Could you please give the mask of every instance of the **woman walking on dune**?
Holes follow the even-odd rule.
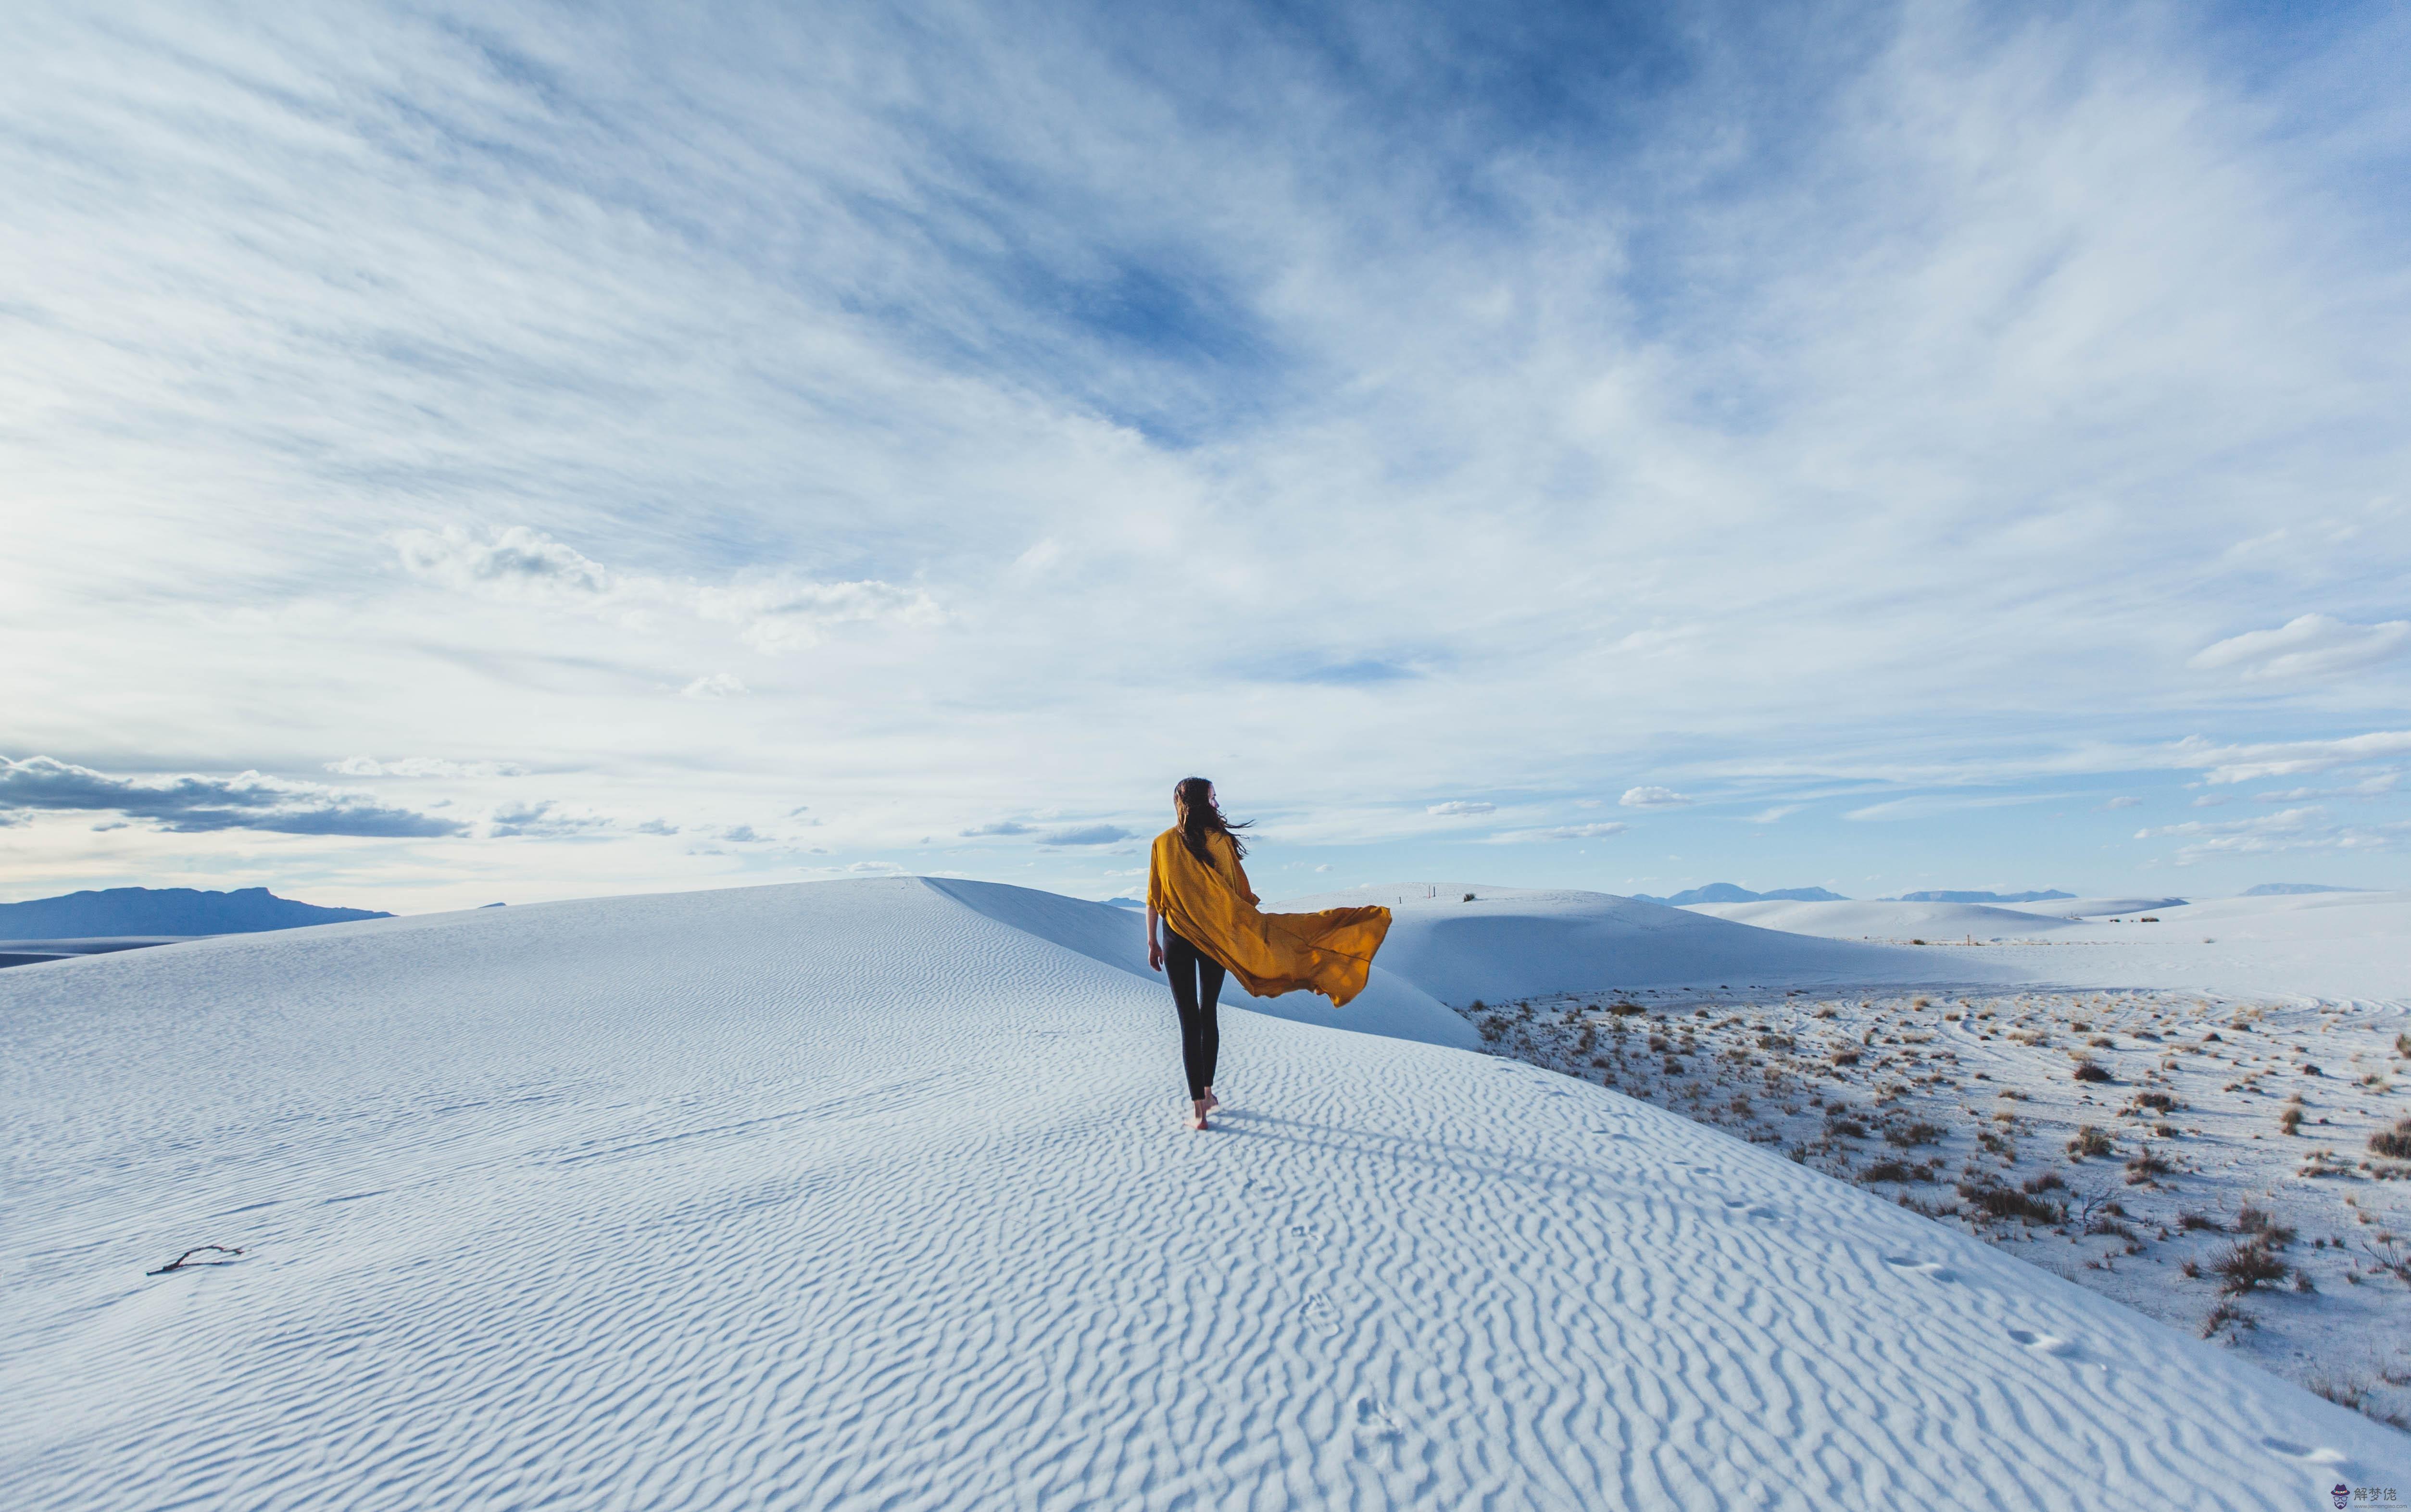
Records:
[[[1358,907],[1299,914],[1262,914],[1242,865],[1245,845],[1220,808],[1211,782],[1192,776],[1176,784],[1174,793],[1176,822],[1153,842],[1146,910],[1150,967],[1167,973],[1179,1023],[1193,1129],[1208,1129],[1207,1113],[1220,1104],[1212,1089],[1219,1050],[1218,998],[1227,968],[1253,996],[1267,997],[1303,988],[1317,992],[1341,1007],[1362,991],[1392,918],[1386,907]]]

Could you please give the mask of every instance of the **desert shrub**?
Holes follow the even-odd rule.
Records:
[[[1938,1143],[1946,1133],[1939,1126],[1924,1121],[1915,1121],[1905,1125],[1897,1125],[1885,1129],[1885,1138],[1888,1142],[1902,1148],[1910,1148],[1918,1145]]]
[[[2240,1329],[2257,1329],[2257,1317],[2228,1300],[2222,1300],[2206,1318],[2200,1335],[2204,1340],[2213,1337],[2221,1326],[2231,1324]]]
[[[2107,1083],[2112,1080],[2111,1072],[2090,1059],[2079,1059],[2071,1069],[2072,1080],[2082,1083]]]
[[[1853,1139],[1865,1139],[1868,1135],[1868,1129],[1864,1124],[1856,1119],[1844,1117],[1831,1120],[1828,1126],[1829,1134],[1835,1137]]]
[[[2065,1189],[2065,1182],[2056,1172],[2047,1171],[2022,1183],[2022,1190],[2030,1195],[2036,1195],[2048,1191]]]
[[[1504,1037],[1509,1026],[1507,1020],[1492,1015],[1482,1020],[1479,1025],[1479,1032],[1485,1041],[1496,1042]]]
[[[2169,1173],[2172,1169],[2168,1162],[2147,1148],[2129,1158],[2126,1166],[2128,1185],[2136,1185],[2147,1180]]]
[[[2175,1099],[2168,1093],[2157,1091],[2145,1091],[2138,1094],[2133,1100],[2134,1106],[2163,1113],[2173,1112],[2176,1107]]]
[[[2374,1154],[2388,1158],[2411,1159],[2411,1117],[2400,1120],[2390,1128],[2373,1135],[2369,1141],[2369,1148]]]
[[[1609,1004],[1608,1011],[1613,1015],[1619,1017],[1628,1017],[1645,1013],[1645,1010],[1639,1004],[1627,1000]]]
[[[1921,1166],[1911,1166],[1896,1158],[1886,1158],[1870,1166],[1859,1175],[1862,1183],[1886,1182],[1904,1183],[1930,1181],[1932,1177],[1930,1170]]]
[[[2086,1125],[2081,1127],[2067,1146],[2068,1153],[2073,1157],[2080,1159],[2088,1156],[2107,1156],[2114,1154],[2114,1148],[2107,1133],[2096,1126]]]
[[[2278,1120],[2282,1132],[2287,1135],[2297,1135],[2302,1121],[2303,1110],[2299,1104],[2289,1104],[2282,1109]]]
[[[2178,1216],[2178,1224],[2181,1229],[2191,1231],[2204,1230],[2215,1232],[2226,1232],[2226,1226],[2215,1215],[2192,1210],[2183,1210]]]
[[[2133,1242],[2139,1237],[2131,1228],[2118,1219],[2105,1214],[2096,1216],[2085,1225],[2084,1233],[2089,1236],[2106,1236],[2118,1237]]]
[[[1862,1058],[1860,1052],[1853,1050],[1834,1052],[1831,1057],[1832,1064],[1836,1067],[1848,1067],[1858,1065]]]
[[[2115,1040],[2106,1036],[2096,1036],[2088,1040],[2088,1044],[2093,1048],[2105,1049],[2115,1049]]]
[[[2213,1261],[2208,1269],[2221,1278],[2220,1290],[2224,1295],[2240,1295],[2252,1290],[2263,1284],[2283,1280],[2289,1268],[2277,1258],[2273,1248],[2260,1237],[2232,1244]]]
[[[2290,1245],[2296,1236],[2294,1228],[2278,1224],[2268,1210],[2247,1203],[2239,1208],[2235,1228],[2239,1232],[2254,1236],[2274,1248],[2281,1249]]]
[[[2173,1139],[2181,1136],[2182,1130],[2175,1125],[2165,1122],[2155,1123],[2153,1132],[2157,1136],[2166,1139]]]
[[[1964,1200],[1984,1215],[1997,1219],[2016,1218],[2028,1225],[2055,1225],[2065,1220],[2065,1207],[2031,1194],[1996,1185],[1970,1181],[1958,1184],[1957,1190]]]

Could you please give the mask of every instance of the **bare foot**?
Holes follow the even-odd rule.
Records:
[[[1192,1105],[1191,1128],[1198,1131],[1206,1131],[1208,1127],[1206,1116],[1209,1105],[1206,1099],[1200,1098],[1195,1100]]]
[[[1205,1089],[1205,1095],[1202,1105],[1206,1112],[1219,1108],[1220,1102],[1212,1088],[1209,1086]]]

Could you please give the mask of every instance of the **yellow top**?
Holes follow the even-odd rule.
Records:
[[[1371,964],[1392,921],[1389,909],[1374,905],[1299,914],[1261,913],[1230,836],[1217,832],[1207,838],[1213,864],[1202,863],[1188,848],[1181,830],[1176,826],[1156,836],[1152,850],[1147,903],[1175,931],[1236,975],[1250,995],[1265,998],[1306,987],[1329,998],[1335,1007],[1344,1005],[1365,988]]]

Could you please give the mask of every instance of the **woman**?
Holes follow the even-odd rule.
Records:
[[[1226,969],[1238,977],[1249,994],[1263,998],[1307,987],[1343,1006],[1363,990],[1392,916],[1385,907],[1361,907],[1302,914],[1262,914],[1240,862],[1246,851],[1234,825],[1221,815],[1211,782],[1192,776],[1176,784],[1174,794],[1176,823],[1153,842],[1147,905],[1149,964],[1167,971],[1179,1023],[1194,1130],[1207,1130],[1207,1113],[1220,1103],[1212,1089],[1219,1045],[1217,1002]]]

